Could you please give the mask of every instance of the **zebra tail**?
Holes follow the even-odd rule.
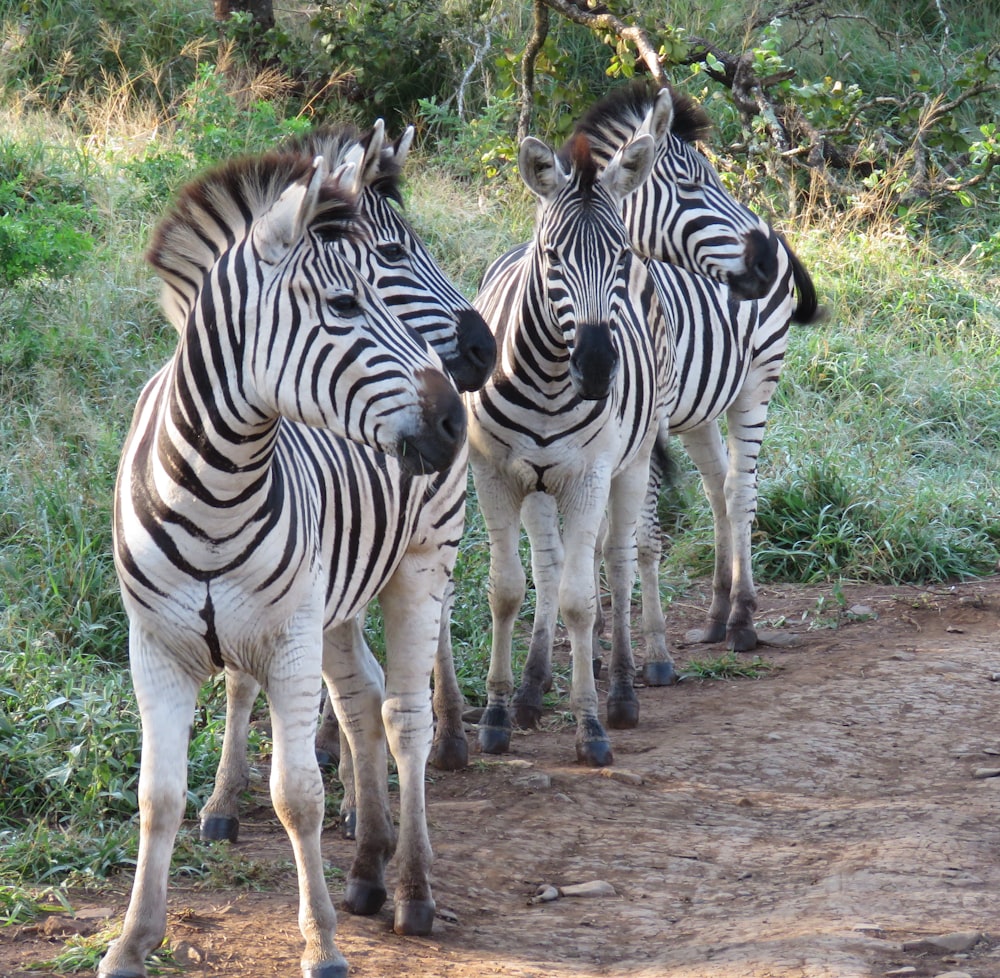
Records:
[[[797,302],[791,316],[793,321],[803,325],[820,322],[826,318],[826,310],[818,304],[818,298],[814,284],[804,265],[788,244],[782,235],[778,234],[780,243],[787,253],[792,267],[794,284],[797,295]]]

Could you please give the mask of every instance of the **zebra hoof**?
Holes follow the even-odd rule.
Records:
[[[613,765],[613,754],[610,742],[600,722],[595,718],[589,718],[579,725],[576,741],[576,753],[578,762],[586,766],[595,768]]]
[[[426,936],[431,934],[435,912],[435,904],[433,900],[405,900],[396,903],[393,929],[396,934],[411,936]]]
[[[728,647],[735,652],[745,652],[754,651],[757,647],[758,641],[756,632],[753,626],[749,626],[729,629],[727,636]]]
[[[537,686],[522,686],[515,695],[513,702],[515,720],[521,729],[534,729],[538,727],[543,713],[542,694],[541,688]]]
[[[239,829],[239,819],[235,816],[211,815],[202,819],[200,826],[200,839],[207,842],[212,841],[226,841],[234,844],[238,841]]]
[[[639,725],[639,700],[632,686],[630,685],[618,689],[612,689],[609,693],[607,704],[607,716],[608,726],[613,729],[632,729]]]
[[[345,891],[344,903],[345,907],[351,914],[359,916],[371,916],[379,912],[387,899],[387,891],[383,885],[359,879],[349,879]]]
[[[468,759],[469,753],[467,740],[464,735],[453,735],[434,742],[429,759],[429,764],[437,770],[448,771],[455,771],[465,769],[468,765]]]
[[[341,958],[339,960],[327,962],[318,965],[305,967],[302,968],[303,978],[347,978],[349,972],[349,968],[345,959]]]
[[[648,661],[644,664],[642,674],[643,682],[648,686],[666,686],[674,684],[677,680],[677,675],[672,660],[657,660],[655,661]]]
[[[349,840],[355,840],[357,828],[357,812],[356,808],[350,807],[342,810],[340,814],[340,828],[342,837]]]
[[[482,753],[497,754],[509,752],[512,728],[510,717],[506,709],[500,706],[492,706],[487,708],[479,723],[478,730],[478,739]]]

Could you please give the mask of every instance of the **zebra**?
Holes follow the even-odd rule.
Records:
[[[382,120],[363,136],[350,126],[320,129],[301,139],[285,143],[281,149],[340,162],[359,150],[363,151],[357,234],[337,242],[343,256],[359,270],[399,320],[417,331],[438,353],[459,390],[476,389],[486,380],[495,362],[495,340],[480,315],[449,281],[398,208],[402,205],[401,175],[415,132],[410,125],[395,142],[386,142]],[[250,714],[260,688],[250,674],[226,670],[227,714],[222,754],[213,792],[199,814],[201,839],[237,841],[239,830],[239,798],[249,783],[250,770],[247,755],[247,736]],[[326,760],[332,755],[340,758],[340,777],[345,789],[341,809],[341,830],[348,839],[356,835],[357,811],[349,747],[343,739],[330,696],[326,700],[321,727],[317,733],[317,753]],[[429,761],[440,769],[455,769],[467,766],[468,747],[462,723],[460,699],[437,703],[435,734]],[[361,628],[346,628],[338,640],[364,642]],[[364,521],[356,531],[369,536],[373,529]],[[457,478],[447,485],[448,492],[457,492]],[[446,494],[440,489],[435,497],[439,505]]]
[[[449,512],[413,517],[413,536],[428,545],[410,548],[381,590],[387,632],[407,652],[390,660],[384,680],[354,645],[328,641],[327,632],[349,627],[371,596],[354,565],[358,541],[344,521],[360,464],[395,506],[465,472],[466,426],[462,402],[433,351],[398,321],[334,245],[351,234],[356,211],[358,161],[348,161],[331,175],[322,157],[273,153],[228,163],[188,186],[155,232],[146,257],[164,282],[163,308],[180,335],[175,355],[142,389],[121,457],[114,499],[114,558],[129,623],[130,664],[143,727],[139,790],[140,836],[135,880],[121,936],[110,945],[97,970],[102,978],[146,975],[144,959],[165,935],[169,858],[184,810],[188,732],[201,683],[224,666],[250,674],[267,689],[273,726],[272,799],[293,846],[299,881],[299,922],[305,945],[301,967],[306,978],[345,978],[349,969],[335,942],[336,915],[324,880],[320,843],[324,792],[312,744],[322,675],[336,693],[360,771],[385,772],[385,739],[379,709],[399,765],[401,882],[395,922],[398,930],[427,933],[434,910],[427,873],[430,851],[423,810],[424,767],[430,742],[429,680],[442,602],[450,574],[449,551],[435,535]],[[377,901],[383,866],[393,849],[388,805],[359,831],[358,854],[348,880],[348,904]],[[452,498],[449,534],[457,538],[463,514]],[[354,456],[347,438],[369,447]]]
[[[497,337],[498,367],[482,390],[466,394],[472,474],[490,542],[489,594],[493,624],[487,707],[478,726],[481,750],[493,754],[510,748],[511,632],[524,596],[525,578],[518,554],[519,514],[531,537],[536,517],[549,524],[561,515],[564,530],[542,551],[532,535],[532,559],[538,606],[532,644],[552,641],[544,632],[558,605],[569,633],[573,657],[572,706],[577,719],[576,756],[581,763],[599,767],[613,762],[611,743],[599,719],[591,658],[591,634],[597,608],[592,568],[602,517],[609,512],[609,526],[604,548],[613,600],[613,652],[607,708],[610,727],[633,727],[639,718],[629,628],[630,595],[635,576],[635,525],[647,486],[650,451],[671,396],[675,375],[669,336],[646,265],[631,252],[619,205],[648,175],[653,159],[653,138],[642,134],[622,147],[599,175],[586,136],[573,140],[558,157],[545,142],[526,136],[518,150],[520,176],[539,201],[533,239],[496,260],[487,271],[474,302]]]
[[[822,314],[810,275],[782,236],[728,194],[714,168],[693,144],[710,130],[709,118],[695,100],[641,80],[616,90],[597,103],[577,122],[573,132],[587,135],[599,164],[608,165],[619,148],[639,133],[652,133],[658,149],[651,177],[621,205],[633,247],[647,258],[662,300],[688,309],[676,338],[680,399],[664,422],[652,460],[652,500],[663,473],[668,434],[677,434],[698,470],[713,513],[715,557],[712,600],[705,627],[689,637],[702,643],[724,641],[735,651],[751,651],[758,643],[753,618],[757,605],[751,565],[751,533],[757,505],[757,464],[769,406],[783,366],[790,322],[814,323]],[[665,632],[659,598],[660,526],[654,515],[646,512],[640,534],[639,554],[644,631],[655,644]],[[676,677],[665,646],[656,644],[648,653],[643,677],[648,684],[667,684]],[[742,237],[720,231],[722,220],[752,229]],[[756,266],[738,275],[740,261],[756,255]],[[728,439],[723,443],[718,418],[725,414]],[[717,287],[690,272],[701,272],[721,284]]]

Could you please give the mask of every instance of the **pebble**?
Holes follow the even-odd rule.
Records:
[[[1000,777],[1000,768],[989,768],[984,767],[980,768],[976,768],[973,773],[973,777],[977,779],[985,779],[989,778]]]
[[[949,972],[940,973],[934,976],[934,978],[973,978],[969,973],[962,971],[947,971]]]
[[[644,780],[641,774],[626,769],[605,767],[597,769],[596,773],[602,776],[621,783],[632,785],[642,785]]]
[[[871,923],[860,923],[853,926],[853,931],[862,933],[871,937],[884,938],[884,929],[879,925]]]
[[[175,960],[183,964],[199,964],[205,962],[205,955],[204,951],[192,944],[186,941],[181,941],[172,948],[172,953]]]
[[[917,970],[914,966],[905,966],[891,971],[885,972],[885,976],[903,976],[916,974]]]

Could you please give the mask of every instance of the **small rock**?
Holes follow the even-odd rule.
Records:
[[[882,926],[872,923],[860,923],[853,926],[853,931],[877,938],[884,938],[884,932]]]
[[[536,904],[555,901],[559,898],[560,892],[556,887],[549,884],[542,884],[537,889],[535,894],[529,901],[530,904]]]
[[[947,971],[949,972],[940,973],[934,976],[934,978],[973,978],[969,973],[962,971]]]
[[[862,618],[874,618],[875,614],[873,610],[870,606],[863,604],[854,604],[848,610],[848,614],[855,617]]]
[[[435,916],[447,923],[454,924],[458,924],[458,915],[453,911],[446,908],[438,908],[436,911]]]
[[[596,770],[600,775],[625,784],[634,785],[642,785],[644,782],[643,776],[636,772],[625,769],[604,767]]]
[[[973,777],[977,779],[986,779],[1000,776],[1000,768],[991,768],[983,767],[981,768],[976,768],[973,772]]]
[[[199,964],[205,962],[205,955],[204,951],[192,944],[186,941],[180,941],[172,949],[173,958],[179,963],[184,964]]]
[[[610,883],[600,880],[589,881],[589,882],[565,886],[560,889],[562,895],[568,897],[602,897],[617,896],[616,890]]]
[[[547,774],[543,772],[532,772],[518,777],[512,782],[517,786],[532,791],[543,791],[551,788],[551,777]]]
[[[912,966],[905,966],[894,970],[883,973],[887,976],[902,976],[915,974],[918,970]]]
[[[969,951],[981,940],[982,936],[981,932],[954,932],[946,934],[903,943],[902,947],[903,951],[929,951],[957,953],[963,953]]]

